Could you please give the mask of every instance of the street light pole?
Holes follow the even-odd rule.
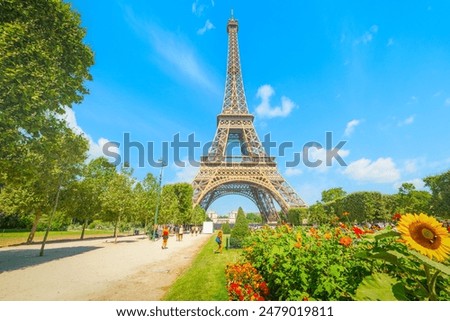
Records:
[[[153,234],[153,240],[156,241],[157,222],[158,213],[159,211],[159,207],[162,191],[162,181],[163,169],[166,165],[163,160],[160,160],[161,166],[159,178],[159,192],[157,198],[155,213],[154,225]]]

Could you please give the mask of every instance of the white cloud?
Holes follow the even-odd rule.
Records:
[[[409,159],[411,160],[406,160],[404,164],[404,171],[407,173],[416,173],[418,169],[418,161],[415,159]]]
[[[215,28],[215,26],[211,23],[209,19],[207,19],[205,23],[204,27],[203,27],[198,30],[197,29],[197,34],[202,35],[207,31]]]
[[[325,172],[330,169],[332,164],[329,166],[327,166],[327,151],[324,147],[319,149],[314,147],[311,147],[303,150],[304,155],[311,164],[311,166],[306,165],[312,170],[316,170],[320,172]],[[337,154],[343,159],[349,155],[351,151],[343,149],[340,149]],[[315,165],[317,162],[318,166]]]
[[[391,158],[378,158],[375,162],[365,158],[361,159],[356,161],[349,164],[343,172],[351,178],[358,181],[378,183],[390,183],[398,181],[400,178],[400,173],[395,164]]]
[[[200,4],[198,0],[194,1],[196,2],[193,2],[191,7],[192,9],[192,13],[193,13],[198,16],[201,16],[204,11],[206,8],[207,7],[203,4]]]
[[[205,70],[201,67],[200,63],[193,50],[189,45],[178,36],[172,33],[163,30],[153,29],[153,33],[151,35],[151,43],[162,58],[180,72],[192,80],[208,88],[212,86]],[[167,67],[166,63],[164,67]]]
[[[209,6],[206,4],[202,3],[201,4],[199,0],[197,0],[193,2],[191,6],[192,12],[194,14],[197,16],[201,16],[204,12]],[[215,5],[215,1],[213,0],[211,0],[210,3],[213,8]]]
[[[261,117],[271,118],[278,117],[287,117],[296,106],[293,101],[288,98],[284,96],[281,97],[281,106],[270,106],[270,97],[274,95],[275,93],[274,89],[269,85],[267,84],[260,87],[257,92],[257,97],[261,99],[261,103],[257,106],[255,110],[257,114]]]
[[[287,169],[286,167],[285,174],[287,176],[297,176],[302,174],[303,173],[301,169],[292,167],[288,167]]]
[[[367,31],[360,37],[355,40],[355,44],[359,44],[361,43],[366,44],[372,41],[374,36],[378,31],[378,26],[376,25],[372,25],[368,31]]]
[[[65,114],[60,117],[65,120],[70,128],[78,135],[82,135],[88,140],[89,144],[89,152],[88,150],[89,159],[92,159],[100,157],[105,156],[102,149],[105,144],[111,142],[107,139],[102,137],[96,142],[86,133],[83,130],[77,123],[75,113],[72,108],[65,107]],[[109,146],[108,150],[119,155],[119,151],[118,147]]]
[[[181,182],[187,182],[189,183],[193,181],[197,174],[199,170],[199,167],[191,165],[188,160],[187,158],[182,160],[186,166],[182,167],[174,165],[175,167],[175,181],[172,183]]]
[[[221,92],[220,86],[213,82],[207,69],[196,54],[194,46],[181,34],[168,31],[151,22],[143,21],[136,17],[133,11],[128,7],[126,13],[128,22],[135,31],[143,36],[148,42],[157,55],[156,60],[162,70],[172,76],[178,78],[182,77],[183,83],[195,83],[215,93]]]
[[[399,124],[396,125],[400,126],[403,126],[410,125],[414,122],[415,118],[415,117],[416,116],[412,115],[403,120],[397,123]]]
[[[347,123],[344,133],[345,136],[350,136],[354,131],[355,127],[359,125],[361,121],[356,119],[354,119]]]
[[[394,45],[394,43],[395,43],[393,38],[389,38],[387,44],[388,47]]]
[[[450,97],[445,100],[445,104],[446,106],[450,106]]]

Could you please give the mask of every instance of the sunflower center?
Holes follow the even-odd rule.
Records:
[[[441,239],[434,231],[435,229],[427,224],[422,222],[416,222],[411,224],[409,228],[411,237],[419,244],[424,247],[430,249],[438,249],[441,243]]]
[[[422,232],[422,236],[426,238],[426,239],[433,240],[436,236],[432,231],[426,228],[423,228],[421,232]]]

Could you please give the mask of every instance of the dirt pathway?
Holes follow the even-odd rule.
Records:
[[[197,253],[212,235],[206,234],[201,234],[197,236],[185,235],[182,242],[175,241],[175,237],[170,237],[168,243],[169,249],[161,250],[161,240],[154,242],[143,236],[123,237],[115,244],[113,239],[104,239],[64,242],[48,244],[43,258],[38,256],[40,245],[36,244],[5,248],[0,248],[0,300],[13,300],[26,301],[49,300],[54,301],[65,300],[115,300],[119,301],[134,300],[155,301],[160,300],[175,279],[188,267]]]

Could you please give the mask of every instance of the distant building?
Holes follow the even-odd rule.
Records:
[[[229,223],[231,224],[235,224],[238,211],[236,210],[234,210],[230,212],[228,217],[229,219]]]
[[[220,216],[214,211],[211,210],[207,212],[207,214],[208,216],[214,224],[224,224],[228,223],[231,224],[235,224],[236,219],[237,215],[237,210],[234,210],[229,213],[228,216]]]
[[[212,221],[215,223],[216,219],[217,221],[218,215],[215,211],[209,210],[207,213],[207,215],[211,220]]]

